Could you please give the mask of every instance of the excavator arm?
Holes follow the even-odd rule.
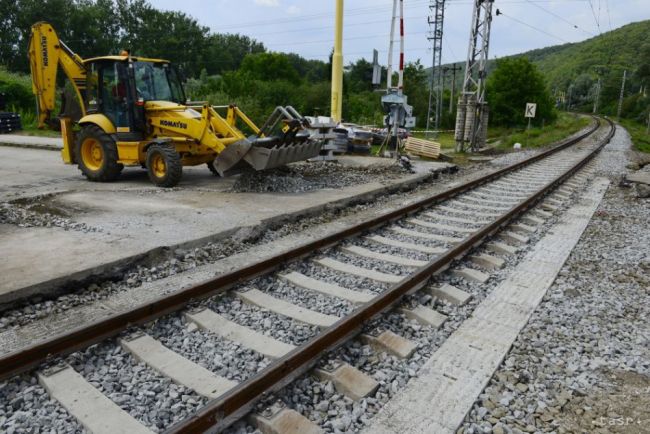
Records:
[[[83,116],[85,113],[85,106],[82,95],[86,87],[86,71],[81,57],[76,54],[61,41],[50,24],[41,22],[32,25],[28,54],[30,63],[32,82],[32,88],[37,100],[38,128],[44,128],[51,119],[55,106],[57,72],[60,66],[71,83],[79,102]]]

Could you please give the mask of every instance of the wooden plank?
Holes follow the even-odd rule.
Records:
[[[413,137],[409,137],[406,141],[405,148],[407,152],[416,155],[435,159],[439,158],[441,146],[440,143],[430,141]]]

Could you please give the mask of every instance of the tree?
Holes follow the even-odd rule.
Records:
[[[545,79],[538,70],[527,58],[519,57],[517,58],[505,58],[497,61],[497,67],[488,79],[486,87],[487,93],[487,99],[490,109],[491,124],[510,127],[525,124],[524,112],[527,103],[537,103],[537,114],[533,122],[537,124],[547,123],[556,119],[557,115],[554,109],[554,104],[547,89]]]
[[[301,77],[290,61],[289,56],[283,53],[258,53],[256,54],[250,54],[245,57],[243,61],[239,72],[243,74],[247,74],[253,79],[267,81],[281,80],[290,82],[296,85],[301,82]]]
[[[372,91],[373,65],[364,58],[358,60],[354,63],[350,63],[347,69],[348,71],[347,75],[349,82],[349,91],[354,92]]]
[[[213,34],[208,36],[206,50],[203,59],[205,68],[210,75],[218,74],[239,69],[244,58],[249,54],[261,53],[266,51],[264,45],[246,36],[235,34]]]
[[[428,78],[425,69],[418,59],[416,62],[410,62],[406,64],[404,71],[404,91],[408,98],[408,104],[412,106],[414,115],[416,117],[418,126],[422,127],[426,125],[426,120],[428,112]]]

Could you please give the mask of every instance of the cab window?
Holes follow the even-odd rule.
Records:
[[[139,61],[134,63],[137,98],[146,101],[170,101],[178,103],[184,103],[183,91],[177,76],[171,67],[165,63],[143,62]]]

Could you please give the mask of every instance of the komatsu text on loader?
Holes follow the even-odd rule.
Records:
[[[205,165],[215,174],[225,175],[238,172],[245,166],[251,166],[256,170],[263,170],[314,157],[320,153],[321,143],[310,139],[307,129],[309,123],[291,107],[278,107],[260,129],[236,106],[213,107],[206,103],[194,104],[187,102],[179,76],[169,61],[136,57],[129,54],[82,59],[61,42],[50,24],[41,22],[32,27],[29,54],[33,86],[37,101],[39,128],[52,123],[55,101],[57,71],[60,66],[71,83],[73,95],[63,99],[63,110],[59,117],[63,139],[62,161],[76,165],[90,181],[105,182],[116,180],[125,166],[141,166],[147,169],[150,180],[160,187],[173,187],[181,180],[183,166]],[[250,136],[246,136],[239,127],[248,128]]]

